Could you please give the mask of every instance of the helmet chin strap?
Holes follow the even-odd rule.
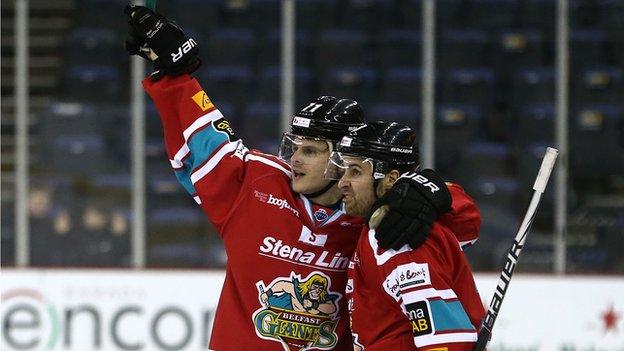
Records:
[[[311,199],[319,196],[323,194],[333,187],[337,182],[337,180],[331,180],[325,187],[315,192],[311,193],[303,193],[303,195]]]

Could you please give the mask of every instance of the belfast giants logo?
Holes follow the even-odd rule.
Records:
[[[286,351],[303,351],[313,348],[323,350],[330,350],[336,345],[338,338],[335,329],[339,319],[338,314],[338,300],[343,296],[339,293],[331,291],[331,278],[320,272],[313,272],[303,279],[297,274],[291,272],[290,277],[277,277],[268,286],[262,281],[255,283],[259,293],[259,301],[263,306],[254,313],[253,318],[256,334],[262,339],[280,342]]]

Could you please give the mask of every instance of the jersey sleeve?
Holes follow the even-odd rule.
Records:
[[[143,81],[144,88],[156,105],[164,130],[165,144],[170,163],[179,182],[201,207],[215,226],[220,229],[231,213],[244,186],[245,179],[249,176],[249,161],[260,161],[288,174],[287,165],[273,157],[256,152],[250,152],[235,135],[229,122],[213,104],[196,79],[188,75],[184,75],[177,77],[165,77],[155,83],[148,78]]]
[[[454,233],[462,248],[463,249],[475,243],[478,239],[481,223],[481,219],[479,211],[475,202],[465,191],[460,185],[453,183],[446,183],[452,198],[452,210],[441,216],[437,221],[450,229]]]
[[[454,262],[445,260],[443,268],[439,258],[440,250],[446,251],[447,248],[423,246],[417,250],[396,256],[381,267],[386,277],[384,285],[387,294],[395,301],[407,318],[412,330],[414,346],[419,350],[471,351],[477,339],[477,330],[459,296],[463,293],[453,288],[453,282],[457,279],[454,272],[466,273]],[[457,253],[463,256],[460,250],[456,247]],[[440,231],[442,226],[436,226]]]

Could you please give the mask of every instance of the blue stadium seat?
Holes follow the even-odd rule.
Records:
[[[182,26],[185,30],[189,28],[196,28],[200,35],[205,35],[208,31],[221,25],[220,21],[222,16],[222,11],[220,11],[220,7],[224,0],[176,0],[175,2],[171,1],[162,1],[158,2],[158,11]]]
[[[520,26],[524,28],[536,28],[540,30],[548,30],[552,31],[556,23],[555,19],[556,17],[556,0],[525,0],[522,5],[519,11],[520,17]]]
[[[333,0],[301,0],[297,2],[296,10],[297,26],[300,28],[316,31],[323,28],[333,27],[336,23],[338,15],[337,1]]]
[[[541,104],[532,104],[522,107],[519,112],[517,118],[517,126],[514,138],[518,144],[526,146],[536,143],[548,143],[552,144],[554,140],[554,123],[555,105],[548,103]]]
[[[412,30],[403,30],[392,29],[381,32],[378,37],[378,60],[381,66],[385,68],[395,66],[412,66],[416,67],[420,65],[421,59],[422,40],[420,31]]]
[[[102,132],[102,117],[97,115],[97,110],[93,105],[74,102],[54,102],[41,112],[39,119],[40,133],[43,140],[51,140],[60,135],[73,135],[96,134]]]
[[[314,57],[318,69],[322,71],[331,65],[361,65],[366,64],[367,58],[370,54],[368,47],[368,37],[363,31],[351,29],[329,29],[322,32],[316,45]]]
[[[422,76],[420,68],[394,67],[385,71],[381,83],[381,96],[383,101],[405,103],[412,103],[420,101],[421,97],[421,80]]]
[[[597,29],[578,29],[570,31],[570,52],[574,54],[571,55],[571,65],[574,67],[582,67],[602,65],[608,64],[607,59],[607,40],[605,32]]]
[[[173,266],[197,266],[202,265],[205,246],[202,227],[205,220],[201,210],[198,206],[168,206],[165,208],[158,208],[151,210],[148,214],[148,218],[147,222],[148,226],[148,261],[151,266],[160,266],[164,265]]]
[[[372,68],[352,67],[335,67],[328,70],[323,79],[321,86],[323,94],[354,99],[358,101],[369,101],[374,97],[376,78],[376,73]]]
[[[69,66],[85,64],[109,64],[119,62],[126,56],[124,51],[120,49],[121,39],[114,30],[102,27],[79,27],[72,30],[67,37],[66,45],[66,61]]]
[[[511,177],[500,176],[498,177],[479,177],[474,179],[472,183],[466,184],[466,189],[469,193],[476,201],[477,204],[490,203],[488,204],[503,206],[508,208],[514,212],[518,209],[518,197],[519,183],[515,178]]]
[[[584,69],[579,73],[573,83],[573,90],[572,101],[579,103],[611,103],[616,104],[622,102],[624,95],[624,73],[621,67],[596,67]]]
[[[63,83],[63,96],[69,99],[81,101],[98,102],[117,102],[121,95],[121,87],[120,72],[116,67],[104,65],[78,65],[70,67],[64,72]]]
[[[467,11],[464,15],[463,19],[466,26],[471,27],[494,28],[513,26],[517,23],[517,15],[520,3],[520,0],[471,0],[467,6]]]
[[[593,178],[602,178],[621,173],[624,169],[624,141],[622,135],[624,135],[624,110],[616,105],[596,104],[582,106],[576,111],[570,124],[570,156],[571,174],[578,179]]]
[[[260,67],[265,66],[272,66],[279,65],[281,61],[281,30],[278,28],[273,28],[266,33],[261,39],[264,44],[257,46],[257,62]],[[312,64],[310,37],[309,32],[305,30],[297,30],[295,34],[296,47],[295,48],[295,59],[297,66],[308,66]]]
[[[96,175],[92,178],[91,185],[95,188],[100,190],[103,192],[119,192],[129,194],[131,190],[133,182],[130,173],[104,173]]]
[[[392,122],[397,122],[405,124],[409,126],[415,130],[419,130],[420,110],[420,105],[414,104],[377,103],[371,106],[370,111],[369,109],[367,120],[382,120]]]
[[[87,26],[104,27],[113,29],[125,35],[127,31],[127,17],[123,13],[124,7],[128,4],[128,0],[84,0],[75,2],[78,11],[74,18],[78,26]]]
[[[457,167],[463,171],[457,176],[460,180],[460,184],[467,184],[480,177],[505,177],[511,175],[511,153],[508,145],[501,143],[486,142],[480,141],[476,141],[470,143],[461,150],[460,162]]]
[[[395,3],[391,21],[386,24],[390,26],[398,28],[420,29],[421,28],[423,0],[396,0]],[[436,22],[438,27],[447,27],[454,22],[457,23],[457,15],[462,9],[461,5],[463,0],[436,0]]]
[[[197,206],[168,206],[164,208],[155,208],[148,212],[148,226],[149,234],[154,241],[161,241],[170,242],[185,238],[191,238],[200,233],[199,229],[204,219],[201,209]],[[176,236],[165,236],[170,233]]]
[[[281,67],[277,66],[270,66],[265,68],[261,71],[257,80],[255,99],[256,101],[271,102],[280,101],[281,95]],[[296,105],[300,105],[306,102],[312,98],[311,91],[312,76],[310,70],[302,67],[295,68],[295,91]]]
[[[480,29],[467,29],[450,29],[442,32],[438,53],[438,59],[442,68],[448,67],[471,66],[479,66],[484,64],[486,59],[486,53],[488,42],[488,38],[486,32]]]
[[[344,7],[340,12],[340,17],[338,21],[339,27],[357,28],[372,33],[376,33],[381,29],[385,28],[387,24],[392,22],[391,11],[393,0],[345,0]]]
[[[106,157],[105,142],[104,138],[100,135],[92,135],[72,136],[59,136],[55,139],[50,141],[51,145],[48,146],[50,155],[46,163],[46,169],[64,174],[70,173],[79,174],[97,174],[107,170],[108,160]]]
[[[483,114],[480,108],[476,105],[464,104],[437,105],[435,149],[436,168],[442,170],[447,175],[455,175],[460,158],[461,152],[467,143],[477,139],[483,118]]]
[[[254,61],[255,47],[256,39],[252,30],[248,29],[230,28],[220,28],[212,31],[208,37],[207,62],[212,65],[251,65]]]
[[[493,100],[496,77],[493,69],[481,67],[479,68],[456,68],[448,70],[443,77],[441,99],[447,103],[466,103],[477,104],[481,106],[489,106]]]
[[[280,126],[280,118],[281,106],[277,103],[256,102],[246,105],[242,123],[243,127],[242,135],[246,146],[251,149],[252,148],[259,149],[265,152],[273,153],[277,149],[266,149],[267,146],[272,147],[279,138]]]
[[[516,111],[527,105],[537,103],[553,103],[555,99],[555,69],[552,67],[532,67],[528,68],[519,68],[514,75],[512,85],[512,95],[513,99],[511,104]]]
[[[197,73],[202,84],[205,90],[209,95],[214,103],[218,106],[223,101],[238,105],[247,101],[247,97],[253,94],[251,90],[253,81],[252,69],[247,66],[206,66]]]
[[[531,30],[515,30],[507,29],[500,32],[496,35],[496,50],[494,54],[494,59],[497,65],[500,69],[507,70],[521,66],[538,66],[542,64],[543,54],[543,39],[542,35],[539,31]]]

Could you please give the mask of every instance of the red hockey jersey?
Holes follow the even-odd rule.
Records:
[[[378,248],[374,230],[364,229],[350,265],[347,293],[355,351],[399,351],[418,350],[441,351],[471,351],[477,338],[477,330],[485,311],[475,285],[471,271],[457,239],[466,245],[476,241],[481,220],[474,204],[458,185],[449,185],[453,198],[453,212],[435,223],[429,236],[423,245],[414,251],[406,245],[399,250],[382,251]],[[454,229],[455,233],[450,230],[448,226]]]
[[[290,190],[290,167],[276,157],[247,149],[234,135],[228,122],[214,106],[195,79],[187,75],[174,78],[166,77],[156,83],[146,79],[142,84],[155,103],[163,123],[167,153],[179,181],[201,206],[223,239],[228,257],[225,279],[211,335],[210,348],[218,351],[265,350],[352,350],[344,292],[346,284],[348,264],[362,228],[362,221],[345,215],[343,208],[332,209],[314,205],[306,198]]]

